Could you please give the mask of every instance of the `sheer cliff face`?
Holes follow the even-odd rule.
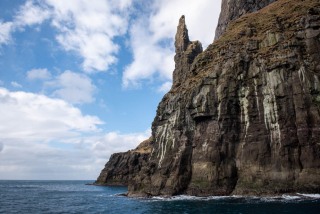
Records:
[[[222,0],[222,2],[221,11],[217,28],[216,27],[215,39],[217,39],[225,32],[228,25],[231,21],[235,20],[245,14],[257,11],[274,2],[278,0]]]
[[[129,187],[129,195],[173,195],[178,194],[203,195],[252,194],[274,194],[296,192],[320,192],[320,29],[320,2],[316,0],[295,1],[289,0],[279,0],[255,13],[248,14],[231,23],[224,34],[203,52],[199,42],[189,42],[184,17],[181,18],[177,29],[174,80],[172,88],[164,97],[158,107],[157,114],[152,125],[152,152],[140,164],[139,170],[134,171],[128,181]]]

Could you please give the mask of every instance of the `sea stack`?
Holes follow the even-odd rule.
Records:
[[[215,41],[203,52],[200,41],[190,42],[185,17],[181,17],[178,25],[175,44],[176,53],[172,87],[159,104],[155,118],[152,124],[152,136],[146,145],[144,141],[145,150],[136,150],[112,156],[96,182],[100,185],[112,185],[114,180],[128,186],[128,196],[152,196],[163,195],[168,196],[182,194],[202,196],[240,194],[241,195],[264,195],[290,193],[320,193],[320,4],[319,0],[280,0],[266,1],[242,0],[238,1],[223,0]]]

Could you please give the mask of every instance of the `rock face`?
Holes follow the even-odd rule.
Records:
[[[215,39],[217,39],[225,32],[228,25],[231,21],[235,20],[245,14],[257,11],[274,2],[278,0],[222,0],[221,12],[220,15],[217,28],[216,27]]]
[[[128,186],[130,178],[141,170],[143,164],[145,164],[149,157],[151,150],[152,138],[147,140],[142,142],[136,149],[125,152],[120,153],[116,153],[112,155],[97,179],[94,184],[97,185],[122,186]]]
[[[173,87],[160,102],[152,127],[151,153],[145,156],[138,156],[126,153],[112,156],[108,164],[109,169],[103,172],[105,176],[100,180],[107,183],[119,178],[114,174],[129,175],[118,177],[128,183],[130,196],[166,195],[186,194],[199,196],[216,195],[243,194],[259,195],[303,192],[308,193],[320,192],[320,37],[320,2],[316,0],[279,0],[255,13],[249,13],[230,23],[225,33],[203,52],[199,42],[189,42],[184,16],[180,19],[176,37],[176,65],[173,75]],[[127,173],[113,173],[120,169]],[[254,3],[256,1],[238,1]]]

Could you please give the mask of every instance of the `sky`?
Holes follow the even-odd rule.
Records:
[[[0,0],[0,179],[37,180],[95,180],[112,153],[129,151],[151,135],[151,124],[156,114],[157,106],[166,92],[171,88],[174,65],[174,38],[179,18],[185,14],[190,39],[200,41],[205,49],[212,42],[220,11],[221,0],[68,0]]]

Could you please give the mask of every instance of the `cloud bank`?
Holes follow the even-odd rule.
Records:
[[[94,179],[98,176],[99,172],[112,153],[116,152],[125,151],[134,148],[142,141],[146,139],[150,136],[150,131],[139,133],[123,134],[116,132],[102,133],[98,126],[103,123],[99,118],[89,115],[85,115],[77,108],[60,99],[55,99],[47,97],[43,95],[28,93],[20,91],[16,92],[12,92],[4,88],[0,88],[0,110],[3,114],[0,114],[0,153],[0,179],[80,179]]]
[[[20,138],[26,140],[28,139],[33,140],[47,140],[62,139],[65,137],[77,136],[80,132],[94,132],[98,131],[98,125],[104,124],[98,117],[87,115],[83,115],[79,109],[60,99],[54,99],[42,95],[24,92],[23,91],[11,92],[4,88],[0,88],[0,99],[1,103],[0,107],[0,111],[3,112],[0,116],[0,134],[1,138],[6,139]]]

